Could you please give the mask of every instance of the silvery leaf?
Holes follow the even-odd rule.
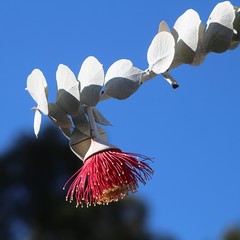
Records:
[[[235,41],[240,41],[240,9],[238,9],[238,10],[235,14],[235,18],[233,24],[234,31],[233,38],[232,40]]]
[[[95,108],[92,109],[94,117],[94,118],[96,122],[102,125],[108,126],[112,126],[108,120]]]
[[[58,68],[56,73],[57,85],[58,90],[56,104],[63,110],[68,114],[73,116],[73,115],[77,114],[79,109],[80,103],[80,83],[76,80],[75,76],[71,70],[66,66],[62,64],[60,64]]]
[[[198,45],[200,40],[201,40],[203,32],[203,26],[201,21],[197,12],[191,9],[189,9],[183,14],[178,18],[174,25],[172,33],[174,37],[176,43],[174,60],[170,68],[174,68],[183,63],[186,64],[190,64],[193,62]]]
[[[86,58],[81,67],[79,72],[78,79],[81,83],[81,104],[84,104],[90,106],[94,106],[99,102],[100,96],[100,92],[102,88],[104,81],[104,72],[102,64],[95,58],[95,57],[91,56],[87,58]]]
[[[36,136],[36,138],[38,138],[38,134],[40,130],[40,128],[42,116],[39,110],[36,109],[34,119],[34,132]]]
[[[59,127],[59,128],[64,136],[68,139],[70,139],[72,131],[71,132],[71,128],[65,128]]]
[[[134,93],[140,87],[143,71],[133,66],[132,62],[130,60],[122,59],[121,59],[112,64],[106,73],[104,90],[104,94],[113,98],[115,98],[121,100],[125,99]]]
[[[158,33],[153,39],[148,49],[147,55],[147,59],[149,64],[149,70],[154,72],[155,74],[159,74],[164,72],[168,70],[173,60],[175,51],[175,41],[171,33],[164,31],[162,32]]]
[[[233,33],[233,23],[235,16],[235,12],[234,8],[230,2],[226,1],[221,3],[217,4],[211,13],[209,19],[208,19],[206,28],[203,35],[203,38],[201,46],[202,51],[207,54],[207,53],[212,52],[220,53],[224,52],[229,49],[229,48],[231,44]]]
[[[91,137],[87,135],[84,134],[77,129],[75,128],[70,138],[69,144],[70,148],[76,156],[83,160],[85,155],[89,148],[91,143]],[[99,128],[98,128],[100,132],[101,136],[105,141],[106,139],[106,135],[103,129]]]
[[[53,121],[53,123],[60,127],[65,128],[71,128],[72,126],[72,124],[68,116],[58,105],[53,103],[49,103],[48,105],[49,109],[49,115],[48,113],[49,118]]]
[[[43,114],[47,115],[48,113],[47,91],[47,83],[44,76],[40,70],[38,69],[34,69],[27,79],[27,85],[26,89],[30,94],[37,104],[37,109],[39,109]]]
[[[72,117],[72,120],[76,129],[84,134],[88,136],[90,136],[90,125],[85,113],[85,112],[82,106],[81,106],[77,115]]]
[[[84,157],[90,146],[91,142],[91,137],[86,135],[79,131],[75,128],[73,131],[72,135],[70,137],[69,144],[70,148],[76,156],[82,160],[83,160]]]

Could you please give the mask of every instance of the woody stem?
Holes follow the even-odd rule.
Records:
[[[90,133],[92,138],[95,139],[101,138],[100,133],[96,124],[92,109],[94,108],[89,106],[87,108],[87,113],[90,125]]]
[[[179,87],[179,86],[175,79],[166,71],[167,72],[162,73],[162,75],[169,84],[175,89]]]
[[[164,78],[174,89],[178,87],[179,86],[175,79],[173,79],[173,77],[167,72],[169,71],[165,71],[165,72],[161,74]],[[156,74],[152,71],[148,69],[146,69],[143,74],[142,76],[141,83],[143,83],[150,80],[158,75]]]

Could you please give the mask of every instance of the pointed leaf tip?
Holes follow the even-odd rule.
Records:
[[[39,110],[37,110],[35,111],[34,120],[34,131],[36,138],[38,138],[38,134],[40,130],[42,116]]]
[[[161,32],[165,31],[170,33],[170,29],[167,23],[163,20],[163,21],[160,22],[158,30],[158,33]]]

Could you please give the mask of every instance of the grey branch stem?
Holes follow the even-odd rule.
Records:
[[[165,72],[161,74],[166,81],[175,89],[179,86],[177,82],[168,72],[167,70],[166,72]],[[143,83],[157,76],[157,74],[153,73],[155,72],[148,70],[150,69],[146,69],[143,74],[142,76],[142,80],[141,82]]]
[[[87,109],[87,113],[90,125],[90,133],[92,138],[95,139],[99,139],[101,138],[100,133],[96,124],[92,109],[94,108],[90,106],[88,106]]]

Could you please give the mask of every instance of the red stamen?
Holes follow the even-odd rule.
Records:
[[[67,181],[64,187],[76,176],[69,188],[65,199],[71,202],[75,198],[77,205],[83,206],[84,201],[88,208],[88,206],[99,204],[104,204],[121,199],[130,192],[135,192],[138,187],[138,181],[146,185],[146,181],[150,179],[153,172],[152,168],[145,162],[151,159],[142,155],[133,153],[125,153],[118,149],[108,149],[92,155],[87,159],[82,167]]]

